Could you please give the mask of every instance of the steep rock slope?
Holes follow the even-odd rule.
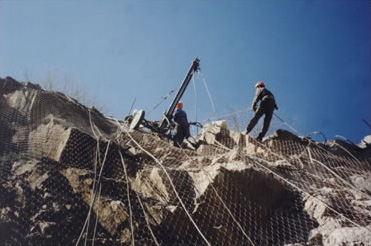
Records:
[[[76,101],[58,92],[46,92],[36,85],[29,83],[20,83],[11,78],[0,79],[0,245],[81,245],[85,243],[97,245],[195,245],[371,245],[371,157],[370,148],[361,148],[339,141],[319,143],[279,130],[262,143],[238,133],[234,133],[211,124],[206,126],[197,138],[205,143],[196,150],[176,149],[166,138],[144,131],[132,131],[119,121],[109,120],[96,110],[87,108]]]

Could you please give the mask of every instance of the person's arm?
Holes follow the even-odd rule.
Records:
[[[256,89],[256,93],[252,103],[252,110],[255,111],[256,111],[257,105],[257,104],[259,101],[260,99],[261,101],[261,93],[264,88],[259,88],[259,87]]]
[[[185,120],[188,126],[189,126],[189,123],[187,118],[187,114],[185,112]]]

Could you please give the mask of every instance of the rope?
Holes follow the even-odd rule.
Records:
[[[79,237],[76,243],[76,246],[78,245],[82,237],[84,231],[90,220],[90,219],[92,208],[95,202],[97,192],[95,189],[94,193],[94,195],[92,201],[91,201],[87,217],[84,224]],[[107,146],[105,154],[102,165],[100,171],[98,179],[97,184],[100,184],[101,176],[103,170],[107,155],[110,144],[111,141],[109,139]],[[93,183],[93,187],[95,188],[96,186],[95,187]],[[88,228],[87,229],[88,231]]]
[[[306,135],[306,138],[310,138],[310,136],[316,134],[320,134],[324,139],[324,143],[328,142],[327,141],[327,138],[326,137],[322,132],[318,131],[315,131]]]
[[[246,153],[245,156],[259,166],[266,170],[267,170],[275,175],[287,183],[300,191],[309,196],[320,202],[329,209],[342,217],[354,225],[361,228],[363,226],[361,226],[352,220],[348,218],[344,215],[328,205],[324,202],[305,191],[296,185],[267,167],[257,162]],[[342,181],[363,194],[365,193],[359,190],[359,189],[355,187],[351,184],[344,180],[331,170],[322,163],[312,158],[310,151],[308,151],[309,157],[312,163],[313,160],[318,164],[322,165],[332,173],[336,175],[336,177],[340,178]],[[269,147],[263,145],[263,146],[271,152],[274,153]],[[260,159],[260,160],[265,162],[265,160],[257,157],[254,158]],[[258,144],[262,145],[259,141]],[[286,161],[291,164],[288,160]],[[367,229],[371,231],[371,230],[367,228]]]
[[[307,151],[309,156],[310,161],[313,165],[313,160],[315,160],[315,161],[326,169],[336,177],[340,179],[340,180],[344,182],[344,184],[350,185],[350,186],[358,191],[368,197],[370,197],[369,195],[364,192],[360,190],[355,186],[345,180],[340,176],[337,174],[330,168],[324,164],[312,158],[309,146],[312,143],[310,142],[309,142],[307,147]],[[258,145],[262,146],[266,149],[271,153],[273,154],[281,157],[289,163],[292,164],[289,160],[284,157],[283,155],[277,154],[268,147],[257,141]],[[359,161],[357,158],[352,155],[357,161]],[[318,147],[320,146],[314,145]],[[328,152],[328,151],[324,149],[324,150]],[[329,153],[333,154],[330,152],[329,152]]]
[[[241,225],[237,220],[233,214],[220,196],[212,183],[212,177],[210,173],[200,165],[199,164],[199,168],[206,174],[209,179],[210,183],[210,185],[215,193],[217,197],[227,211],[229,215],[230,215],[232,219],[237,225],[247,240],[254,246],[256,246],[255,245],[251,239],[244,230]],[[192,161],[192,159],[182,148],[182,152],[187,156],[190,161]],[[227,149],[232,150],[225,146],[224,145],[224,149]],[[216,141],[218,143],[221,145],[223,145],[222,144]]]
[[[214,142],[215,140],[216,145],[213,146],[217,146],[224,149],[225,150],[229,151],[233,149],[231,149],[221,143],[215,139]]]
[[[277,153],[273,151],[268,147],[261,143],[257,141],[256,141],[258,145],[262,146],[266,149],[272,154],[282,159],[283,160],[287,161],[288,163],[292,164],[286,157],[279,153]],[[248,135],[247,137],[249,137]]]
[[[339,215],[352,224],[358,227],[362,227],[360,225],[351,219],[348,218],[344,215],[328,205],[324,202],[318,198],[310,194],[298,186],[274,171],[253,159],[246,154],[246,157],[252,160],[257,165],[268,171],[281,179],[298,190],[310,197],[322,203],[325,207]],[[159,160],[146,150],[127,132],[132,141],[141,149],[145,152],[160,165],[164,172],[167,176],[174,191],[177,197],[191,221],[204,239],[207,243],[209,245],[207,240],[200,231],[190,215],[186,209],[181,199],[176,191],[175,187],[171,180],[170,176],[167,172],[165,168]],[[309,147],[311,143],[316,143],[307,137],[308,143],[307,150],[309,159],[311,163],[315,163],[322,166],[331,173],[341,180],[345,184],[350,186],[360,192],[363,193],[363,192],[353,185],[345,180],[337,174],[330,168],[323,163],[313,158]],[[244,232],[242,227],[234,217],[232,213],[217,192],[214,186],[211,184],[212,188],[216,194],[216,195],[230,215],[234,221],[239,227],[247,238],[250,239]],[[262,145],[271,153],[277,156],[283,157],[288,163],[293,164],[288,160],[282,155],[275,153],[271,148],[262,144],[258,142],[258,145]],[[337,157],[332,153],[328,150],[322,147],[315,144],[318,148],[323,150],[333,156]],[[283,119],[276,115],[281,121],[292,129],[296,132],[299,132],[283,120]],[[362,164],[357,158],[345,149],[343,149],[359,163]],[[217,144],[220,145],[216,148],[230,149],[218,142]],[[206,173],[210,181],[211,175],[205,169],[201,167],[201,168]],[[146,214],[145,216],[146,222],[149,223]],[[299,157],[298,157],[300,162],[302,166],[304,166]],[[141,203],[144,214],[145,213],[144,208]],[[185,153],[189,158],[191,157]],[[301,155],[306,151],[304,150]],[[250,241],[252,244],[254,242]],[[342,146],[339,147],[343,148]]]
[[[305,191],[287,179],[278,174],[272,170],[263,165],[256,161],[252,158],[247,155],[246,156],[247,158],[251,160],[256,164],[262,168],[273,174],[282,180],[295,188],[305,194],[320,202],[326,207],[337,214],[342,217],[349,222],[356,226],[360,228],[364,228],[363,227],[345,216],[341,213],[331,207],[324,202]],[[367,228],[370,232],[371,230]]]
[[[196,86],[195,82],[195,78],[194,75],[192,79],[193,81],[193,85],[195,97],[195,120],[197,123],[198,109],[198,100]],[[198,128],[196,128],[196,131],[198,135]]]
[[[161,246],[160,245],[157,240],[152,230],[149,222],[148,217],[145,211],[145,209],[140,198],[139,194],[134,190],[134,191],[136,194],[140,205],[144,215],[146,223],[151,235],[155,242],[157,246]],[[128,178],[126,168],[121,152],[119,151],[120,156],[122,165],[123,165],[124,170],[126,178],[127,184],[127,188],[129,188],[128,182]],[[119,128],[119,133],[116,135],[121,135],[123,132],[121,128]],[[131,227],[132,225],[132,219],[131,221]],[[131,209],[131,204],[130,206],[130,211]],[[117,122],[117,119],[116,120]]]
[[[129,111],[128,114],[129,116],[131,114],[133,107],[136,101],[136,96],[133,101]]]
[[[371,131],[371,125],[364,119],[361,120],[370,128]]]
[[[96,233],[98,221],[99,215],[99,210],[98,208],[97,212],[95,224],[94,229],[92,242],[92,246],[94,246]],[[98,198],[100,201],[101,190],[102,186],[100,184],[99,188],[100,187],[99,189]]]
[[[309,149],[308,144],[307,149],[308,153],[311,163],[313,163],[313,161],[322,166],[346,184],[350,186],[358,191],[364,195],[368,197],[371,197],[350,183],[345,180],[324,164],[321,162],[313,158]],[[288,181],[288,180],[277,174],[273,171],[268,168],[266,169],[270,170],[273,173],[280,177],[282,179],[296,188],[300,190],[306,194],[309,195],[317,200],[321,201],[324,205],[330,209],[343,217],[347,220],[356,225],[359,227],[361,227],[361,226],[351,220],[344,215],[332,208],[324,202],[306,192],[297,186]],[[270,150],[270,148],[264,145],[264,147]],[[332,153],[324,149],[326,151],[333,155]],[[262,144],[258,142],[258,144],[262,145]]]
[[[206,80],[200,70],[199,73],[201,76],[204,83],[204,86],[209,98],[209,100],[210,100],[213,112],[213,115],[216,115],[215,105],[210,93],[207,85]]]
[[[251,109],[249,108],[247,108],[239,111],[235,111],[231,113],[225,114],[219,117],[212,118],[210,119],[206,119],[199,122],[203,123],[213,121],[224,119],[226,117],[235,115],[240,114],[244,112],[250,111]]]
[[[125,128],[125,131],[127,134],[131,139],[138,147],[155,161],[161,168],[164,172],[168,179],[177,198],[191,222],[194,226],[203,239],[206,243],[206,244],[210,246],[211,245],[201,231],[187,210],[174,185],[169,174],[168,173],[166,169],[158,159],[149,152],[142,147],[131,135]]]
[[[349,185],[350,186],[361,193],[370,198],[370,196],[357,188],[357,187],[347,181],[340,176],[336,173],[330,168],[328,167],[323,163],[311,157],[309,146],[307,149],[307,150],[310,157],[311,163],[313,163],[313,161],[320,165],[326,169],[339,179],[345,184]]]
[[[97,181],[97,172],[96,165],[97,163],[95,163],[94,168],[94,178],[93,187],[91,193],[91,202],[89,208],[88,214],[78,239],[76,243],[76,246],[78,245],[86,228],[86,231],[85,246],[87,242],[89,224],[93,205],[94,205],[97,194],[97,186],[100,185],[101,175],[103,170],[111,140],[108,141],[107,146],[105,153],[105,155],[102,163],[100,161],[100,151],[99,142],[100,136],[102,136],[99,130],[92,121],[91,115],[91,111],[90,109],[88,110],[89,114],[89,120],[92,132],[94,135],[96,139],[97,143],[97,148],[95,153],[96,155],[96,159],[98,159],[98,163],[100,163],[101,163],[101,167],[98,179]],[[98,134],[95,133],[94,128],[95,127],[98,132]],[[99,195],[100,197],[100,192]]]
[[[335,137],[341,138],[345,141],[353,145],[359,147],[357,145],[352,142],[352,141],[345,137],[340,135],[336,135],[333,137],[337,138]]]
[[[361,165],[363,164],[359,161],[359,159],[357,158],[344,148],[343,147],[339,145],[344,151],[345,151]],[[274,113],[275,116],[279,119],[285,124],[295,131],[296,132],[298,133],[298,131],[292,127],[282,119],[276,114]],[[335,155],[326,149],[320,146],[316,145],[317,147],[331,155],[336,157]],[[315,143],[314,141],[307,137],[304,138],[309,141],[311,143]],[[322,134],[325,138],[326,140],[326,137]],[[335,135],[338,136],[340,135]],[[319,131],[318,133],[320,133]]]
[[[341,148],[343,150],[348,154],[354,159],[358,162],[358,164],[362,165],[362,164],[358,158],[357,158],[346,149],[342,146],[335,142],[334,144]]]
[[[98,161],[94,163],[94,179],[93,186],[91,192],[91,201],[95,200],[94,199],[96,189],[97,171],[97,162],[100,163],[101,163],[100,156],[100,148],[99,143],[100,135],[99,135],[95,133],[94,129],[95,125],[92,121],[91,115],[91,111],[90,109],[88,110],[89,114],[89,121],[92,132],[96,139],[97,144],[95,154],[95,160],[97,160]],[[90,211],[91,211],[89,207],[89,214],[88,212],[89,219],[86,228],[86,236],[84,244],[86,246],[88,237],[89,228],[90,222],[90,218],[91,214]],[[100,134],[99,131],[98,129],[98,133]]]
[[[328,167],[322,163],[321,163],[322,165],[337,177],[343,181],[346,184],[350,185],[350,186],[368,197],[370,197],[370,196],[353,185],[346,181],[338,175]],[[345,151],[361,165],[362,165],[358,158],[357,158],[344,148],[342,146],[338,145],[341,148]],[[285,124],[298,133],[299,132],[288,124],[276,114],[274,113],[275,116],[279,119]],[[314,146],[316,146],[327,153],[336,157],[335,155],[326,149],[320,146],[316,145]],[[306,141],[307,139],[309,143],[314,143],[314,141],[307,137],[305,137]],[[310,154],[309,150],[308,153]],[[267,148],[269,149],[268,146]]]
[[[283,123],[286,125],[292,130],[298,134],[298,131],[290,125],[280,117],[274,112],[273,113],[276,117],[277,118]]]
[[[152,230],[149,222],[147,213],[145,211],[144,205],[143,205],[141,200],[139,194],[135,191],[136,194],[140,205],[143,212],[146,223],[151,235],[152,236],[154,240],[156,245],[159,246],[160,246],[160,245],[157,240]]]
[[[95,133],[91,116],[91,111],[90,109],[88,110],[89,116],[89,121],[92,132],[96,139],[97,145],[97,147],[95,153],[95,160],[98,160],[98,163],[100,163],[100,158],[99,151],[100,153],[99,140],[99,136]],[[91,201],[93,201],[94,197],[94,193],[96,188],[97,172],[97,162],[95,162],[94,165],[94,179],[93,186],[91,192]],[[87,222],[87,229],[89,226],[91,207],[89,209],[87,220],[89,217],[89,222],[85,221],[86,224]],[[79,238],[76,245],[78,244],[82,236],[82,234],[86,225],[84,223],[84,225]],[[87,236],[85,239],[84,245],[86,245],[87,241]],[[87,235],[88,235],[88,230],[86,231]]]
[[[162,100],[156,105],[152,108],[152,110],[147,113],[147,117],[149,115],[159,106],[165,101],[169,98],[169,96],[175,91],[174,89],[170,91],[166,96],[162,97]]]
[[[132,246],[136,245],[135,244],[134,231],[132,215],[132,209],[130,197],[130,193],[129,192],[130,190],[128,177],[126,167],[124,163],[124,160],[120,150],[118,151],[121,159],[121,161],[124,171],[126,181],[127,195],[128,203],[129,207],[130,221],[131,234],[132,240]]]

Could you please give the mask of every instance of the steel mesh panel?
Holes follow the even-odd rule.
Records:
[[[0,155],[0,245],[228,245],[330,245],[328,239],[333,229],[346,227],[369,232],[371,223],[370,206],[370,192],[364,184],[371,175],[370,156],[366,154],[358,155],[354,150],[336,145],[320,144],[306,138],[273,136],[262,143],[241,135],[233,138],[228,130],[222,130],[216,135],[214,144],[202,145],[197,151],[175,148],[169,139],[144,131],[133,131],[124,126],[105,119],[100,113],[88,108],[61,94],[46,92],[35,86],[21,84],[9,79],[0,79]]]

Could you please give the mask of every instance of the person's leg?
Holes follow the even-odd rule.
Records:
[[[270,125],[270,123],[272,119],[274,108],[274,104],[270,103],[266,105],[265,116],[262,130],[260,134],[258,135],[257,139],[261,141],[263,137],[264,137],[268,130]]]
[[[258,121],[264,113],[264,109],[263,107],[259,107],[257,111],[256,111],[254,116],[251,120],[246,129],[246,134],[247,134],[254,128]]]
[[[174,146],[180,148],[184,138],[184,135],[183,130],[181,126],[177,124],[175,129],[174,142]]]

